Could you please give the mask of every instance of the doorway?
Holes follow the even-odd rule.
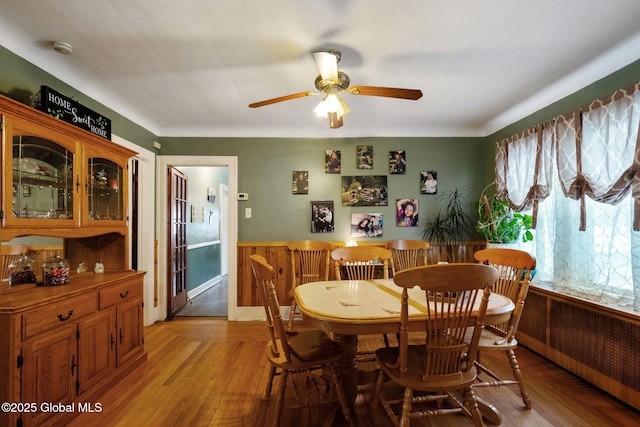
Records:
[[[237,259],[236,249],[237,245],[237,201],[235,195],[237,191],[237,157],[185,156],[157,156],[157,171],[156,176],[159,181],[157,185],[158,194],[156,200],[158,216],[157,225],[158,247],[158,260],[166,260],[170,241],[166,227],[170,219],[166,203],[169,192],[169,184],[166,171],[171,167],[226,167],[228,171],[228,184],[224,192],[220,187],[219,196],[220,202],[226,205],[220,211],[226,213],[225,229],[226,237],[224,247],[224,254],[220,254],[221,260],[226,259],[225,266],[220,268],[228,271],[226,283],[227,305],[227,319],[232,320],[237,320],[237,273],[236,269]],[[169,296],[166,274],[158,274],[159,303],[160,307],[166,307]],[[167,265],[159,265],[160,271],[164,271]]]
[[[188,299],[178,311],[169,313],[179,317],[227,317],[228,311],[227,289],[228,285],[228,268],[226,258],[227,239],[227,211],[228,197],[223,197],[225,192],[220,190],[228,187],[228,167],[175,166],[186,178],[188,185],[186,200],[187,214],[183,226],[185,250],[182,254],[185,258],[184,263],[188,265],[185,287]],[[171,242],[177,238],[177,232],[169,231],[169,249],[174,253]],[[175,198],[170,195],[169,202],[172,206],[176,204]],[[169,292],[173,291],[175,284],[170,281]],[[175,223],[177,219],[171,218],[171,224]],[[169,260],[171,267],[176,260]]]

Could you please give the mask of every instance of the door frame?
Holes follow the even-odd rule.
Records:
[[[166,172],[168,167],[194,166],[199,167],[228,167],[228,213],[229,223],[227,236],[228,240],[228,320],[238,320],[237,305],[237,255],[238,225],[238,206],[236,196],[238,192],[238,174],[237,169],[238,159],[234,156],[181,156],[159,155],[156,158],[156,214],[156,235],[158,240],[157,255],[159,262],[167,259],[167,253],[168,237],[166,231],[166,226],[168,219],[168,213],[166,207],[166,202],[168,195],[168,181]],[[158,306],[164,310],[161,317],[166,320],[167,314],[167,283],[165,274],[158,274]],[[165,271],[166,265],[159,264],[158,271]]]
[[[220,211],[220,229],[221,251],[221,270],[220,272],[221,276],[228,275],[229,269],[228,255],[229,251],[229,240],[228,236],[229,224],[229,212],[228,214],[229,205],[228,201],[229,197],[229,186],[221,183],[219,185],[219,192],[221,208]]]
[[[144,323],[146,327],[165,317],[160,317],[156,300],[156,274],[154,254],[155,238],[155,222],[148,219],[156,218],[155,191],[142,191],[141,189],[155,186],[156,179],[155,172],[156,154],[123,138],[112,134],[112,141],[137,152],[134,157],[138,162],[138,176],[140,189],[139,193],[138,208],[138,270],[147,272],[143,279]],[[132,212],[131,198],[127,201],[129,216]],[[128,175],[129,185],[131,185],[131,169],[129,168]],[[132,227],[132,221],[128,221],[128,228]],[[128,247],[130,252],[132,247],[130,241]],[[128,254],[128,260],[132,259],[131,254]],[[129,232],[129,239],[133,234]]]

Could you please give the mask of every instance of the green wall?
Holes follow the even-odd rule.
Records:
[[[395,200],[402,198],[417,198],[420,204],[420,225],[438,209],[438,201],[441,194],[459,187],[468,194],[470,207],[487,181],[485,138],[350,138],[346,139],[246,138],[160,138],[163,155],[238,156],[238,191],[249,194],[249,200],[239,202],[239,241],[284,241],[306,239],[341,241],[350,239],[349,223],[352,212],[382,213],[384,218],[383,240],[421,237],[421,227],[396,227],[395,222]],[[387,175],[389,205],[382,207],[341,207],[341,175]],[[328,201],[334,201],[335,233],[311,233],[311,201]],[[438,172],[438,195],[419,194],[419,175],[421,170],[434,170]],[[408,171],[403,175],[389,175],[389,151],[405,150]],[[373,170],[356,169],[356,149],[357,145],[372,145],[374,155]],[[309,195],[292,194],[292,171],[309,170]],[[342,174],[326,174],[324,168],[325,150],[340,150],[342,160]],[[252,219],[244,218],[245,208],[252,208]],[[374,237],[359,240],[375,240]]]
[[[220,275],[221,269],[220,260],[221,256],[220,251],[221,246],[218,244],[195,249],[189,250],[187,256],[188,269],[187,274],[187,290],[190,291],[204,284]]]

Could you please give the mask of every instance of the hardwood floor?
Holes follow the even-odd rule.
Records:
[[[228,322],[224,319],[202,318],[178,318],[145,328],[145,347],[148,354],[148,361],[102,397],[99,402],[103,412],[81,414],[69,425],[76,427],[105,426],[235,426],[262,427],[271,416],[271,401],[262,399],[268,371],[264,353],[268,332],[263,322]],[[516,388],[508,387],[476,389],[478,394],[493,403],[502,413],[504,427],[521,426],[636,426],[640,421],[640,412],[622,403],[524,348],[518,348],[517,353],[533,403],[533,410],[525,410]],[[327,422],[335,407],[284,411],[282,426],[308,427],[328,425],[340,426],[345,423],[338,414],[333,424]],[[355,417],[359,426],[390,426],[390,422],[381,407],[371,414],[364,394],[355,407]],[[473,426],[471,420],[459,414],[412,423],[418,426]],[[508,368],[501,358],[497,359],[488,353],[482,356],[485,363],[500,372]],[[379,336],[360,340],[364,347],[377,347]]]
[[[228,317],[228,275],[224,275],[219,282],[215,284],[205,291],[191,299],[188,299],[184,307],[179,310],[175,316],[180,317]]]

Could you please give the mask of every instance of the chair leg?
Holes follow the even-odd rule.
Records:
[[[264,400],[269,399],[272,390],[273,382],[274,378],[276,374],[276,367],[272,365],[269,372],[268,380],[263,398]]]
[[[374,391],[371,403],[370,404],[370,408],[374,410],[377,406],[379,402],[379,397],[383,383],[384,383],[384,378],[385,374],[381,369],[378,374],[378,377],[375,384]]]
[[[523,376],[520,370],[519,364],[512,348],[511,350],[507,350],[507,355],[515,378],[518,384],[522,398],[524,404],[526,408],[530,410],[532,406],[530,397],[526,391]]]
[[[353,422],[351,417],[351,413],[347,402],[346,397],[344,390],[342,386],[342,382],[338,375],[336,366],[331,366],[330,371],[331,378],[342,409],[343,416],[345,420],[349,426],[353,426]]]
[[[476,427],[483,427],[484,425],[482,415],[474,392],[471,387],[467,387],[464,391],[464,396],[463,400],[465,406],[470,413],[473,422]]]
[[[400,427],[410,427],[410,417],[412,408],[413,394],[413,390],[410,388],[406,388],[404,394],[404,398],[402,406],[402,410],[400,422]]]
[[[389,348],[390,346],[389,339],[387,334],[385,334],[383,335],[383,339],[385,346],[385,347]]]
[[[289,316],[288,323],[288,330],[289,332],[293,331],[293,324],[295,313],[297,306],[296,300],[293,298],[291,303]]]
[[[280,422],[281,416],[284,405],[284,401],[289,372],[285,369],[283,369],[280,375],[280,383],[275,405],[274,412],[274,416],[272,426],[275,427],[280,427]]]

